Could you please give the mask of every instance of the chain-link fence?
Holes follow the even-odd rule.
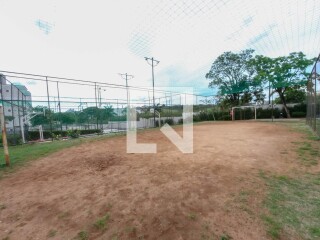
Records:
[[[308,81],[307,90],[307,116],[306,120],[308,125],[316,132],[319,137],[320,135],[320,54],[316,62],[313,67],[310,77]]]
[[[117,84],[110,84],[85,80],[53,77],[4,71],[0,71],[1,87],[1,96],[0,103],[4,109],[8,142],[12,145],[33,141],[40,141],[66,138],[76,134],[87,136],[93,134],[106,134],[112,132],[126,131],[127,125],[127,106],[135,107],[137,112],[137,128],[149,128],[159,125],[159,117],[154,118],[151,108],[155,108],[161,115],[161,123],[178,124],[182,122],[182,116],[183,106],[187,95],[178,91],[182,89],[166,89],[156,88],[154,92],[155,96],[153,104],[153,89],[149,87],[136,87]],[[206,96],[194,95],[194,113],[213,111],[213,104]]]

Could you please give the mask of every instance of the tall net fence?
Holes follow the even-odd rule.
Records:
[[[307,90],[307,116],[306,120],[308,125],[315,131],[318,136],[320,136],[320,54],[316,62],[313,67],[310,77],[308,81]]]
[[[165,123],[176,124],[182,123],[183,115],[183,106],[187,99],[186,94],[176,89],[155,88],[153,104],[153,89],[149,87],[138,87],[122,84],[111,84],[86,80],[52,77],[39,75],[0,71],[1,94],[0,103],[3,106],[8,143],[14,145],[34,141],[41,141],[67,138],[76,132],[82,136],[86,136],[126,131],[127,127],[127,109],[135,107],[137,114],[137,128],[151,128]],[[192,94],[194,101],[194,113],[212,112],[213,106],[206,96]],[[152,109],[157,110],[161,115],[154,115]]]

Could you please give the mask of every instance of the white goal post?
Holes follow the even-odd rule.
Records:
[[[249,108],[254,108],[254,118],[256,121],[257,111],[257,106],[255,105],[251,106],[246,106],[232,107],[231,113],[232,115],[232,121],[236,120],[235,119],[235,112],[234,110],[238,108],[242,109]]]

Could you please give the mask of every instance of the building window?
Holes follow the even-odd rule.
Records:
[[[11,109],[8,109],[8,112],[11,112]]]
[[[9,92],[9,90],[6,90],[6,92]]]

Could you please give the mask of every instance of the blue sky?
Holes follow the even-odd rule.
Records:
[[[238,51],[248,48],[256,49],[256,53],[273,57],[288,54],[294,51],[303,51],[309,57],[316,57],[320,51],[320,4],[318,0],[188,0],[181,1],[167,0],[106,1],[100,0],[89,1],[73,0],[67,1],[57,0],[0,0],[0,30],[1,34],[0,49],[1,55],[0,70],[14,71],[75,78],[112,83],[124,83],[116,73],[127,72],[135,76],[129,85],[151,87],[151,67],[145,62],[144,57],[154,57],[161,62],[155,69],[156,87],[193,87],[195,93],[208,95],[215,93],[208,87],[208,82],[204,77],[214,59],[225,51]],[[63,94],[71,96],[88,95],[87,90],[82,88],[77,90],[66,86]],[[27,86],[35,96],[43,94],[44,87],[29,80]],[[125,96],[123,91],[113,90],[108,92],[108,97]],[[141,93],[132,92],[131,98],[141,98]]]

